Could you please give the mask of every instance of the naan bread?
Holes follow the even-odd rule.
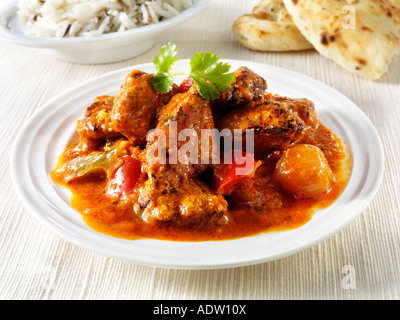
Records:
[[[309,49],[313,47],[304,37],[293,22],[284,5],[282,0],[263,0],[254,7],[252,13],[243,15],[237,19],[232,27],[233,34],[240,44],[250,49],[258,51],[291,51]]]
[[[349,71],[370,80],[377,80],[386,72],[391,61],[400,50],[400,10],[398,6],[399,0],[283,0],[283,1],[294,22],[303,34],[321,54],[330,59]]]

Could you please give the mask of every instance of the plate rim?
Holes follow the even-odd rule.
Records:
[[[252,265],[283,258],[307,249],[319,243],[337,233],[358,217],[373,199],[381,184],[383,177],[385,160],[383,146],[378,133],[375,127],[359,106],[337,90],[320,81],[306,75],[288,69],[260,63],[241,60],[223,59],[226,62],[238,65],[258,66],[264,68],[282,72],[289,77],[296,76],[311,82],[311,84],[317,84],[325,89],[342,97],[346,101],[351,104],[353,108],[363,115],[364,120],[372,130],[378,144],[377,161],[381,164],[376,173],[376,182],[370,192],[368,199],[364,201],[362,206],[358,207],[357,213],[353,214],[345,221],[339,224],[328,232],[314,238],[314,241],[303,244],[279,254],[263,258],[223,263],[207,263],[203,265],[187,263],[174,264],[153,260],[144,261],[139,259],[134,259],[116,253],[106,252],[98,248],[94,248],[89,244],[74,237],[55,226],[38,211],[37,204],[29,198],[30,196],[24,188],[18,178],[18,168],[17,163],[18,151],[25,134],[46,109],[63,97],[72,93],[80,88],[90,87],[102,79],[113,78],[120,74],[126,75],[130,70],[151,67],[152,63],[147,63],[125,67],[117,70],[112,71],[85,81],[74,86],[51,99],[36,110],[33,114],[23,125],[15,141],[12,149],[10,161],[12,182],[17,192],[25,207],[43,224],[51,230],[66,240],[78,246],[93,252],[119,260],[123,260],[143,265],[169,268],[180,269],[216,269],[236,267]],[[169,242],[164,240],[145,239],[144,241],[151,242]],[[192,245],[197,242],[178,242],[179,244]],[[188,63],[189,59],[181,59],[179,63]],[[232,240],[224,240],[224,242],[234,243],[237,239]],[[247,239],[253,238],[258,236],[244,237]],[[220,240],[215,243],[221,243]]]

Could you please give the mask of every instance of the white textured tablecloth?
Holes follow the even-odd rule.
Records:
[[[400,57],[396,58],[389,71],[379,82],[368,82],[350,74],[314,51],[291,53],[263,53],[251,51],[239,45],[232,36],[231,25],[239,15],[249,12],[258,1],[214,0],[199,16],[163,34],[154,47],[141,56],[117,63],[97,65],[80,65],[57,60],[46,51],[0,42],[0,210],[0,299],[400,299],[400,293],[400,105]],[[383,181],[374,199],[359,217],[340,232],[312,248],[279,260],[251,266],[230,269],[186,271],[143,266],[107,258],[78,247],[64,240],[41,224],[22,204],[13,187],[10,175],[10,155],[13,142],[24,122],[45,103],[73,86],[108,72],[132,65],[151,62],[161,45],[169,41],[177,43],[180,58],[189,58],[198,51],[212,50],[224,58],[260,62],[293,70],[315,78],[331,86],[355,102],[365,113],[376,127],[384,146],[386,165]],[[344,286],[345,266],[350,266],[355,278],[354,287]]]

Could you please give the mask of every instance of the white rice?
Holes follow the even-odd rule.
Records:
[[[31,35],[46,37],[58,37],[94,36],[107,33],[123,31],[146,25],[153,24],[172,17],[192,6],[194,0],[19,0],[18,5],[18,14],[26,23],[27,28],[26,32]]]

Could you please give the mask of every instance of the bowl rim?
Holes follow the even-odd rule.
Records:
[[[195,0],[193,5],[180,13],[180,14],[157,23],[143,26],[119,32],[106,33],[98,36],[83,37],[53,38],[48,38],[29,35],[23,32],[24,23],[17,15],[17,6],[18,0],[15,0],[0,6],[0,40],[3,40],[14,43],[33,47],[54,48],[65,47],[75,45],[90,44],[107,41],[123,41],[129,39],[135,39],[140,40],[152,34],[155,34],[184,22],[195,16],[205,9],[211,0]],[[14,24],[18,24],[21,30],[13,28]]]

